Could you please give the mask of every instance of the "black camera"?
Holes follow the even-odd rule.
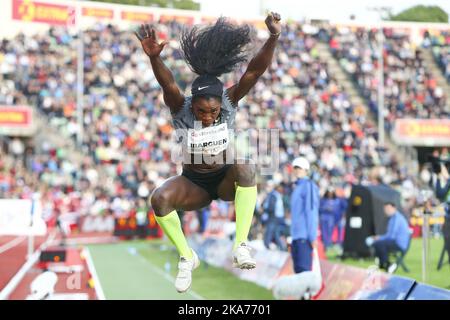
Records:
[[[428,155],[427,160],[427,161],[431,163],[432,171],[437,174],[439,174],[441,171],[441,164],[444,164],[449,172],[450,172],[450,159],[441,159],[441,158],[430,155]]]

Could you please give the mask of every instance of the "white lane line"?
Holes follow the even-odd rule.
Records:
[[[88,268],[93,278],[94,282],[94,287],[98,300],[106,300],[106,298],[103,290],[97,273],[89,250],[86,246],[83,250],[83,255],[85,256]]]
[[[50,234],[46,241],[29,257],[25,263],[9,282],[3,289],[0,293],[0,300],[6,300],[9,296],[15,289],[25,275],[37,261],[39,258],[42,250],[43,250],[52,242],[56,235],[55,231],[54,233]]]
[[[81,245],[98,244],[107,244],[119,242],[119,238],[113,236],[111,237],[93,237],[79,238],[67,239],[65,242],[66,245],[71,246]]]
[[[5,252],[16,246],[26,239],[26,236],[21,236],[14,238],[14,239],[0,247],[0,254],[4,253]]]
[[[140,254],[138,253],[135,255],[141,258],[139,259],[149,265],[153,270],[164,278],[168,281],[173,285],[175,281],[175,278],[157,266],[152,263],[147,259]],[[206,300],[206,299],[191,289],[187,292],[187,293],[194,297],[195,299],[200,300]]]

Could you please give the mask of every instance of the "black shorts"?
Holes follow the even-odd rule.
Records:
[[[192,182],[207,191],[210,196],[212,200],[218,199],[218,187],[224,178],[228,170],[233,165],[227,164],[218,170],[213,172],[204,173],[200,173],[196,172],[183,168],[182,176],[184,176]]]

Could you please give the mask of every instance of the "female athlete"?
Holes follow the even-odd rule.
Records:
[[[234,201],[236,213],[236,233],[233,255],[234,266],[243,269],[253,269],[256,264],[246,243],[256,203],[257,191],[255,175],[256,169],[254,164],[224,161],[229,144],[228,130],[233,130],[235,117],[239,102],[255,84],[271,63],[275,48],[281,32],[280,15],[276,13],[270,13],[265,20],[270,35],[262,47],[250,61],[245,72],[237,83],[226,89],[218,77],[232,71],[241,63],[246,61],[246,50],[251,42],[251,28],[247,25],[237,26],[220,17],[214,25],[202,28],[195,27],[182,33],[181,46],[186,62],[197,75],[191,86],[191,96],[184,96],[177,85],[171,72],[165,65],[160,55],[167,42],[159,43],[154,29],[147,25],[143,25],[135,33],[150,61],[154,74],[162,89],[165,104],[169,107],[172,118],[172,125],[177,130],[186,130],[184,138],[179,141],[188,157],[183,162],[183,174],[167,179],[160,187],[155,189],[151,197],[151,202],[158,223],[177,249],[180,255],[175,286],[178,292],[185,292],[190,288],[192,280],[192,272],[200,263],[196,253],[190,248],[183,233],[180,221],[176,210],[196,210],[206,206],[213,200]],[[207,155],[222,161],[206,161]]]

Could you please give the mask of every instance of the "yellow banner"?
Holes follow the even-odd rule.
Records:
[[[82,14],[83,16],[100,18],[112,19],[114,14],[114,11],[110,9],[97,8],[89,7],[83,7],[82,12]]]
[[[32,0],[13,0],[13,19],[24,21],[46,23],[52,25],[75,25],[75,7],[64,5],[58,5],[47,3],[31,1]]]

